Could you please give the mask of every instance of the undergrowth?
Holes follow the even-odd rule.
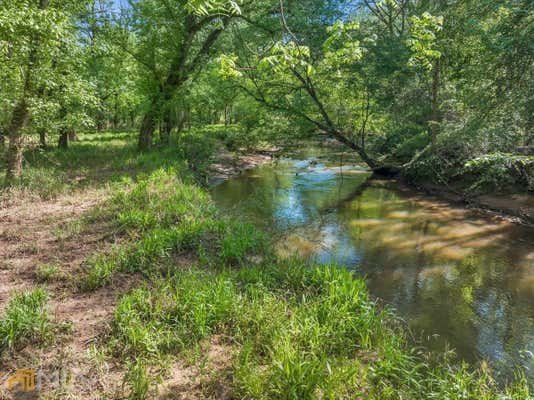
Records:
[[[161,168],[172,168],[180,172],[183,177],[193,178],[198,182],[206,180],[210,160],[216,150],[214,134],[210,130],[197,129],[173,139],[169,145],[144,152],[137,151],[134,133],[128,132],[80,134],[78,140],[70,143],[69,149],[59,149],[52,146],[46,149],[37,148],[29,149],[24,153],[23,175],[8,188],[3,188],[4,170],[4,153],[0,157],[0,202],[8,202],[23,198],[51,199],[59,195],[90,187],[108,186],[115,184],[121,185],[124,179],[134,179],[140,174],[149,174]]]
[[[146,277],[144,284],[121,297],[113,318],[107,343],[112,353],[127,366],[125,381],[136,399],[154,397],[171,359],[209,342],[216,336],[224,339],[230,361],[224,384],[231,390],[233,398],[254,399],[330,399],[355,398],[378,399],[528,399],[527,385],[521,377],[516,385],[503,391],[493,381],[488,372],[457,363],[449,354],[438,358],[410,347],[402,328],[389,310],[382,310],[370,299],[364,282],[345,269],[335,266],[311,266],[298,259],[279,260],[270,251],[269,240],[248,225],[219,218],[208,197],[202,190],[181,180],[173,170],[160,170],[135,183],[131,182],[108,203],[97,217],[111,219],[118,232],[128,238],[127,244],[93,261],[86,274],[85,288],[90,289],[111,283],[117,273],[139,273]],[[180,255],[189,257],[185,264],[179,262]]]
[[[421,349],[414,349],[405,336],[405,329],[390,310],[379,307],[369,296],[364,281],[339,266],[312,266],[299,259],[283,260],[275,256],[268,238],[246,223],[221,217],[206,192],[195,183],[202,180],[213,148],[210,138],[205,147],[186,135],[182,147],[139,154],[127,140],[126,133],[84,137],[65,153],[53,151],[26,157],[28,164],[21,188],[44,198],[87,185],[113,185],[112,197],[84,218],[84,223],[103,221],[119,241],[110,251],[93,254],[84,264],[79,286],[87,291],[114,284],[131,274],[141,277],[141,285],[120,297],[107,334],[103,339],[104,351],[123,366],[125,384],[131,399],[155,398],[174,360],[183,360],[196,348],[207,348],[215,339],[227,350],[225,371],[215,374],[233,399],[379,399],[522,400],[530,398],[526,378],[519,376],[515,384],[503,389],[496,384],[487,370],[458,363],[451,354],[431,355]],[[41,288],[29,293],[16,295],[7,306],[0,321],[0,351],[21,348],[29,343],[46,341],[54,333],[46,307],[47,295]],[[42,282],[57,279],[58,267],[43,264],[35,273]]]
[[[148,276],[152,274],[164,272],[168,266],[159,262],[170,257],[195,257],[206,258],[217,253],[218,261],[226,265],[240,265],[250,253],[265,254],[267,249],[263,235],[247,224],[220,218],[206,193],[197,186],[183,182],[177,175],[177,170],[158,170],[135,183],[126,184],[117,194],[96,213],[95,218],[111,221],[117,234],[126,236],[128,244],[117,247],[108,254],[97,254],[87,262],[86,269],[87,273],[80,283],[83,289],[90,290],[111,283],[117,272],[138,272]]]

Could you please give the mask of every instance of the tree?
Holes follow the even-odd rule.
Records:
[[[22,134],[28,123],[30,116],[30,102],[35,93],[35,79],[45,52],[59,32],[55,29],[55,22],[60,23],[59,13],[48,12],[49,0],[41,0],[28,2],[24,1],[12,0],[1,2],[0,9],[0,32],[3,45],[2,60],[6,65],[4,76],[8,80],[7,85],[12,88],[17,97],[14,101],[14,105],[10,111],[11,115],[6,124],[9,143],[7,153],[6,182],[10,182],[19,177],[22,169]],[[17,66],[24,66],[20,71]]]
[[[10,90],[3,93],[1,101],[3,111],[9,116],[4,119],[9,142],[7,151],[6,180],[8,185],[22,174],[23,135],[30,133],[30,121],[34,120],[40,130],[46,129],[43,120],[53,120],[51,116],[70,88],[73,95],[80,96],[80,80],[73,68],[78,58],[76,52],[79,48],[76,35],[75,16],[85,7],[85,3],[73,0],[60,2],[51,0],[7,0],[0,3],[0,43],[2,62],[1,73],[3,78],[3,85]],[[68,114],[59,111],[60,119],[66,118]]]
[[[141,150],[146,150],[152,146],[154,133],[158,122],[163,121],[168,130],[169,124],[168,105],[173,97],[189,78],[201,69],[210,51],[219,37],[229,24],[230,20],[241,13],[239,2],[227,0],[194,1],[176,0],[144,0],[139,2],[130,2],[131,12],[128,28],[131,33],[123,45],[123,49],[134,57],[144,69],[143,86],[147,99],[147,104],[141,124],[138,145]]]

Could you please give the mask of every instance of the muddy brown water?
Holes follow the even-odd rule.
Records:
[[[487,361],[498,379],[505,382],[519,370],[526,375],[530,385],[534,387],[534,229],[514,224],[426,196],[391,181],[368,180],[369,173],[350,161],[325,156],[322,150],[310,149],[279,160],[275,164],[263,166],[221,183],[212,188],[212,195],[217,205],[225,212],[233,214],[269,232],[276,238],[278,250],[282,255],[297,253],[319,263],[337,263],[345,266],[366,279],[371,293],[396,310],[398,315],[405,320],[418,340],[432,350],[453,349],[459,358],[472,362]]]

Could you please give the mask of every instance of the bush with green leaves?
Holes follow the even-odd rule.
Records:
[[[497,189],[511,187],[519,187],[530,191],[534,191],[534,157],[530,156],[523,156],[504,153],[494,153],[481,156],[469,161],[465,165],[465,174],[473,177],[474,182],[471,187],[471,190]]]

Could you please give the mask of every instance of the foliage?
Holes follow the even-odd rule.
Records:
[[[294,260],[263,266],[217,272],[195,269],[177,272],[163,280],[156,280],[150,288],[137,289],[122,298],[117,308],[113,324],[111,346],[122,358],[146,360],[147,364],[158,363],[170,354],[181,353],[214,335],[224,335],[230,343],[238,343],[238,348],[232,359],[231,371],[234,378],[230,383],[236,397],[264,399],[300,399],[335,398],[365,395],[368,399],[435,398],[499,399],[501,395],[490,378],[482,372],[472,372],[466,366],[452,367],[450,359],[436,360],[425,358],[418,352],[410,351],[402,334],[392,323],[388,312],[379,312],[368,296],[364,284],[341,267],[312,267]],[[508,393],[526,393],[525,387],[520,384]]]
[[[90,289],[113,282],[118,273],[142,273],[147,279],[140,286],[121,297],[114,315],[109,345],[115,355],[126,362],[128,367],[125,377],[134,398],[146,398],[147,393],[157,392],[157,378],[170,358],[182,354],[216,336],[225,338],[224,345],[235,349],[231,357],[232,380],[228,382],[235,396],[259,398],[335,398],[364,395],[371,399],[426,398],[448,398],[497,399],[504,395],[486,372],[459,365],[449,355],[432,357],[419,350],[412,349],[390,310],[381,310],[369,297],[363,281],[344,268],[333,266],[311,266],[300,260],[280,260],[270,254],[268,240],[249,226],[231,221],[216,221],[218,215],[205,194],[193,186],[182,183],[174,172],[160,170],[121,189],[96,217],[111,220],[117,234],[129,238],[108,255],[101,253],[99,261],[90,264],[84,287]],[[506,392],[510,397],[528,393],[525,383],[520,380]],[[180,256],[188,257],[185,264],[180,262]]]
[[[417,16],[413,16],[411,19],[411,37],[408,41],[408,45],[413,53],[410,63],[414,65],[420,65],[429,70],[432,68],[433,60],[439,59],[442,55],[440,51],[436,49],[436,34],[443,29],[443,17],[435,17],[426,11],[421,17]]]
[[[517,147],[534,145],[532,106],[534,11],[530,0],[417,1],[413,0],[355,1],[130,0],[120,11],[112,0],[1,0],[0,5],[0,143],[7,187],[0,192],[2,204],[21,202],[29,195],[44,199],[90,187],[113,195],[90,217],[108,224],[119,241],[106,253],[96,253],[84,263],[80,286],[87,291],[111,284],[127,273],[142,276],[145,284],[122,297],[116,311],[111,332],[111,349],[127,360],[126,380],[135,399],[154,395],[152,365],[221,334],[237,349],[231,364],[233,396],[241,398],[466,398],[487,399],[528,397],[522,382],[504,395],[486,373],[459,366],[446,356],[437,362],[412,349],[388,311],[381,311],[368,297],[364,283],[338,267],[318,268],[275,258],[266,236],[244,223],[221,217],[198,182],[206,183],[213,156],[219,150],[239,151],[286,143],[307,135],[334,138],[354,150],[371,169],[399,171],[413,181],[434,183],[465,192],[534,190],[532,157],[518,155]],[[50,337],[51,325],[46,309],[47,293],[40,289],[13,297],[0,321],[1,351]],[[58,278],[59,267],[41,264],[35,275],[43,283]],[[64,147],[52,150],[48,141],[59,136]],[[120,131],[137,128],[138,135]],[[113,127],[114,132],[94,134]]]
[[[534,192],[534,157],[524,156],[520,156],[502,153],[494,153],[475,158],[466,163],[465,168],[465,173],[476,176],[476,180],[471,187],[471,190],[507,188],[507,186],[515,186],[525,188]]]
[[[99,254],[87,264],[87,273],[81,284],[84,289],[89,290],[111,283],[118,272],[139,272],[148,276],[167,271],[159,263],[169,257],[191,254],[210,259],[215,258],[224,265],[229,266],[241,265],[251,255],[264,253],[263,236],[254,230],[250,226],[217,218],[217,214],[206,193],[194,186],[181,181],[173,170],[158,170],[133,185],[122,188],[103,209],[99,217],[112,222],[117,232],[135,239],[130,245],[116,248],[108,255]]]

